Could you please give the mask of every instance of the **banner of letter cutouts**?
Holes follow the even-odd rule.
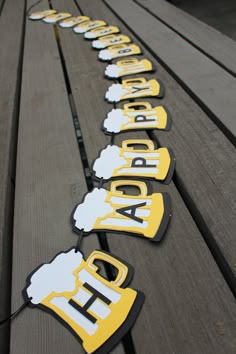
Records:
[[[119,145],[114,144],[115,134],[137,130],[169,130],[171,126],[171,118],[169,112],[161,105],[154,107],[147,101],[148,97],[162,98],[164,94],[163,84],[155,78],[148,80],[141,75],[155,71],[153,64],[149,59],[140,56],[142,49],[137,45],[115,25],[110,25],[102,20],[93,20],[86,16],[73,17],[68,13],[57,13],[54,9],[33,13],[28,17],[32,20],[41,20],[46,23],[57,24],[63,28],[72,28],[75,33],[82,34],[86,40],[90,40],[92,48],[98,50],[98,60],[109,62],[105,70],[105,78],[117,81],[109,86],[104,98],[110,103],[117,103],[124,100],[133,100],[129,103],[125,103],[122,108],[112,108],[103,121],[102,129],[104,133],[111,136],[111,143],[98,152],[98,156],[92,167],[94,179],[99,182],[99,186],[86,194],[81,202],[74,208],[71,218],[74,230],[83,236],[100,231],[107,231],[145,238],[149,241],[160,242],[165,232],[171,215],[170,198],[167,193],[151,192],[147,180],[154,180],[167,184],[172,180],[175,164],[175,158],[172,149],[165,147],[159,147],[150,139],[135,139],[125,140]],[[24,300],[31,306],[41,308],[57,318],[77,337],[87,353],[108,353],[134,324],[145,298],[143,293],[128,287],[134,272],[133,268],[126,262],[111,254],[101,250],[94,250],[86,260],[76,247],[58,254],[49,263],[41,265],[29,275],[23,293]],[[112,282],[101,276],[94,262],[98,260],[109,263],[117,269],[117,277]],[[138,196],[124,193],[124,187],[135,187],[138,191]],[[112,180],[109,190],[102,187],[103,181]],[[141,77],[129,77],[139,73]]]

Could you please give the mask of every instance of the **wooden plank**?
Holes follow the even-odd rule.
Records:
[[[115,0],[108,0],[107,2],[122,18],[137,35],[145,42],[147,46],[172,73],[201,105],[222,128],[235,143],[236,134],[235,111],[236,79],[231,75],[191,45],[169,28],[159,21],[138,5],[131,0],[115,2]],[[166,44],[168,37],[168,46]]]
[[[235,341],[233,333],[236,325],[233,315],[235,311],[235,305],[233,297],[226,284],[188,211],[173,184],[167,186],[163,186],[157,183],[152,183],[155,190],[167,190],[171,195],[173,207],[173,217],[164,242],[158,246],[144,240],[122,235],[108,234],[111,251],[130,262],[135,268],[135,275],[132,286],[144,291],[147,296],[146,302],[132,332],[134,337],[137,353],[171,353],[176,352],[187,353],[233,353],[235,349]],[[103,75],[105,65],[96,60],[97,53],[91,50],[88,42],[66,30],[59,29],[60,37],[76,106],[80,113],[79,118],[88,158],[91,163],[97,157],[98,151],[108,143],[108,139],[99,129],[100,125],[106,114],[112,107],[104,102],[104,93],[111,82],[104,80]],[[120,27],[123,32],[129,34],[127,30],[111,12],[105,7],[103,3],[91,0],[80,0],[79,4],[84,13],[94,18],[101,18]],[[58,8],[71,11],[73,1],[57,1]],[[115,143],[119,143],[122,139],[141,136],[129,133],[115,139]],[[222,329],[224,336],[220,334]]]
[[[24,17],[24,1],[15,2],[14,0],[7,0],[2,10],[0,20],[0,41],[1,45],[0,66],[0,76],[1,80],[0,89],[0,110],[1,114],[0,133],[0,229],[0,288],[5,290],[0,292],[0,319],[6,318],[10,313],[10,299],[11,279],[10,275],[11,269],[12,236],[14,185],[15,154],[17,134],[17,122],[18,118],[17,109],[20,90],[19,84],[20,80],[18,69],[22,55],[21,50],[23,29]],[[9,325],[7,324],[0,330],[0,347],[3,354],[9,352]]]
[[[158,68],[157,76],[166,86],[166,94],[163,102],[169,109],[173,116],[173,125],[170,132],[160,132],[154,134],[163,146],[171,146],[174,150],[177,162],[176,167],[176,175],[175,182],[182,193],[186,194],[186,198],[189,202],[189,206],[192,208],[201,229],[222,264],[222,268],[229,276],[235,291],[235,276],[236,272],[235,263],[235,259],[236,245],[234,237],[236,226],[236,216],[235,212],[236,202],[236,154],[235,149],[222,133],[191,98],[184,91],[178,84],[148,52],[144,52],[146,56],[151,59]],[[110,0],[108,3],[116,10],[118,5]],[[152,76],[145,75],[147,78]],[[227,262],[230,269],[228,269]]]
[[[168,26],[193,45],[233,74],[236,75],[236,43],[231,39],[200,20],[194,17],[170,3],[170,2],[158,0],[135,0],[135,2],[141,5],[151,13],[156,16],[162,22]]]
[[[21,105],[18,145],[14,233],[12,300],[12,311],[22,304],[21,290],[25,285],[26,276],[41,263],[48,262],[59,252],[76,245],[77,237],[72,231],[70,220],[71,211],[76,203],[82,198],[87,189],[75,135],[72,116],[53,28],[41,22],[35,22],[27,21],[26,30]],[[27,308],[12,322],[11,335],[11,354],[18,353],[26,354],[33,353],[37,354],[48,353],[85,353],[76,339],[57,321],[51,316],[40,310]],[[94,234],[92,237],[84,239],[82,246],[86,256],[95,248],[99,247],[97,238]],[[48,4],[46,0],[41,3],[39,10],[47,8]]]

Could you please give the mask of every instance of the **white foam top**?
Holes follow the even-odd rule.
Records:
[[[115,133],[119,133],[121,129],[121,126],[129,121],[129,120],[128,116],[124,116],[123,114],[123,110],[121,109],[112,109],[108,114],[106,119],[104,121],[104,126],[107,130],[108,132]]]
[[[119,67],[115,64],[111,64],[106,67],[105,73],[108,77],[113,78],[118,78],[120,73],[122,72],[122,68]]]
[[[105,215],[113,211],[113,209],[110,204],[106,202],[107,192],[104,188],[94,188],[94,190],[86,195],[83,203],[82,203],[77,207],[73,216],[75,222],[75,226],[80,229],[84,229],[85,232],[90,232],[93,228],[97,218]]]
[[[84,38],[91,39],[92,39],[96,38],[96,34],[93,32],[89,31],[84,34]]]
[[[98,49],[103,49],[105,47],[103,42],[100,40],[94,40],[92,43],[92,47]]]
[[[105,95],[106,99],[111,102],[119,102],[123,94],[126,93],[126,90],[123,89],[121,84],[112,84],[108,89],[108,90]]]
[[[106,49],[102,50],[101,50],[98,55],[99,58],[105,61],[107,60],[111,60],[112,58],[112,54],[110,50]]]
[[[27,289],[28,297],[32,297],[31,303],[38,304],[53,291],[60,293],[64,291],[73,291],[75,287],[75,277],[72,272],[80,265],[82,258],[82,254],[79,252],[75,252],[75,248],[67,252],[59,254],[51,263],[42,265],[31,277],[31,283]]]
[[[118,146],[114,145],[109,145],[104,149],[103,149],[101,153],[99,158],[97,158],[93,166],[93,170],[95,171],[95,175],[100,178],[108,179],[112,177],[112,174],[115,169],[120,167],[121,166],[126,163],[126,160],[122,157],[120,155],[120,149]]]

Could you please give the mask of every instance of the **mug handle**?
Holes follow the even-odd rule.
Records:
[[[140,196],[145,197],[149,194],[148,193],[147,184],[146,183],[142,181],[128,180],[120,180],[116,181],[113,181],[111,184],[111,188],[110,186],[111,193],[118,193],[122,195],[126,194],[125,193],[117,190],[119,187],[126,186],[134,186],[139,188],[140,190]]]
[[[134,103],[129,103],[124,105],[124,110],[137,110],[137,111],[145,109],[151,110],[152,108],[151,104],[148,102],[132,102]],[[141,109],[139,108],[134,108],[137,107],[141,107],[139,106],[143,107]]]
[[[125,281],[127,277],[129,270],[129,268],[123,263],[117,259],[107,253],[98,250],[94,250],[89,256],[86,261],[89,267],[96,271],[98,270],[98,267],[93,263],[97,260],[99,260],[107,262],[114,266],[116,269],[117,267],[118,273],[116,279],[113,281],[111,281],[115,286],[120,287]]]
[[[136,140],[126,140],[122,142],[122,149],[127,150],[135,150],[135,148],[129,148],[129,145],[141,145],[139,144],[145,145],[147,146],[149,150],[154,151],[155,149],[155,147],[152,141],[153,140],[146,139],[140,140],[142,139],[138,140],[134,139]]]
[[[138,84],[146,83],[148,81],[144,78],[131,78],[133,79],[128,79],[122,80],[122,84],[126,85],[133,84],[137,83]]]

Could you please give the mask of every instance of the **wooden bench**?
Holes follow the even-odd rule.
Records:
[[[83,238],[82,248],[86,257],[94,248],[108,249],[135,267],[135,275],[131,285],[146,293],[146,301],[135,325],[130,334],[113,350],[114,354],[130,353],[233,354],[236,348],[235,333],[236,326],[235,285],[235,182],[236,172],[234,147],[221,130],[212,121],[196,100],[182,85],[171,72],[156,61],[156,42],[153,37],[149,42],[141,26],[135,27],[141,12],[147,30],[151,22],[157,32],[160,24],[151,14],[132,1],[52,0],[51,4],[59,11],[67,11],[75,15],[87,15],[117,26],[143,48],[145,56],[151,59],[158,69],[155,74],[144,74],[146,78],[156,77],[161,79],[167,89],[164,100],[149,100],[153,104],[164,103],[172,113],[173,125],[169,132],[133,132],[121,134],[114,138],[117,145],[127,138],[151,138],[159,146],[169,146],[173,148],[177,160],[176,173],[170,185],[166,186],[152,181],[153,191],[166,191],[171,195],[172,209],[172,219],[164,240],[158,245],[139,238],[109,233],[93,234]],[[50,261],[56,253],[67,249],[76,244],[77,236],[72,230],[70,219],[71,211],[93,184],[89,170],[98,153],[111,139],[101,131],[101,124],[107,113],[114,106],[104,101],[104,94],[112,82],[103,77],[106,65],[97,60],[97,51],[92,50],[89,42],[70,30],[27,20],[25,26],[17,155],[12,268],[12,312],[22,304],[21,291],[25,284],[26,276],[39,264]],[[22,354],[83,353],[82,348],[73,336],[51,316],[39,310],[26,309],[11,322],[10,354]],[[230,75],[233,84],[236,79],[219,65],[223,77]],[[44,0],[34,11],[48,8],[48,2]],[[8,353],[9,337],[5,337],[3,354]],[[195,47],[193,51],[204,57],[204,63],[211,60]],[[4,284],[9,286],[9,276]],[[6,0],[4,7],[13,0]],[[34,3],[30,0],[27,7]],[[17,78],[16,72],[11,76]]]

